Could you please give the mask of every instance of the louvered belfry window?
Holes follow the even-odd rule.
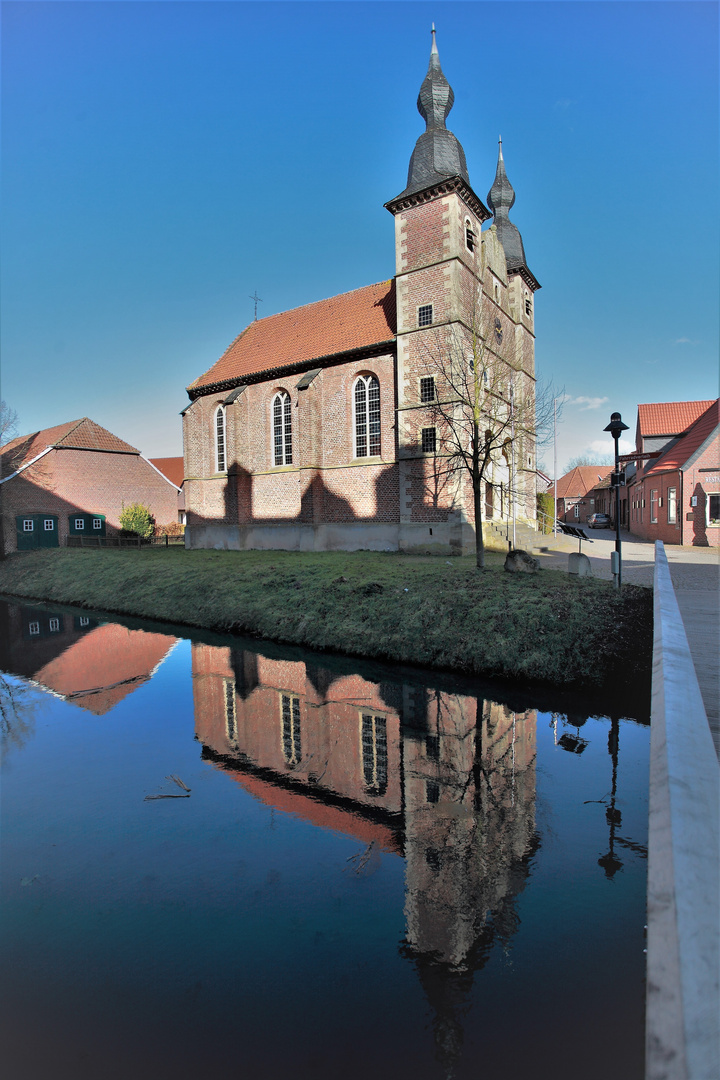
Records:
[[[273,402],[274,450],[274,465],[280,465],[292,464],[292,415],[291,400],[288,392],[282,391],[275,395]]]
[[[380,427],[380,388],[378,378],[372,376],[360,376],[355,383],[354,398],[355,426],[355,457],[379,456],[381,452]]]

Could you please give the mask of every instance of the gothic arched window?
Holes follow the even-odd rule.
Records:
[[[226,472],[226,420],[224,407],[221,404],[217,409],[215,415],[215,472]]]
[[[381,452],[380,427],[380,386],[376,375],[359,376],[355,383],[353,396],[354,412],[354,439],[355,457],[379,456]]]
[[[279,391],[273,399],[274,465],[281,465],[292,464],[292,412],[290,395],[285,391]]]

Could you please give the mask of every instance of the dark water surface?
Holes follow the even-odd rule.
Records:
[[[474,681],[321,657],[300,651],[211,636],[195,642],[147,629],[103,622],[83,612],[1,605],[3,765],[3,954],[2,1055],[5,1080],[191,1080],[522,1078],[642,1080],[643,1069],[644,945],[649,727],[635,720],[592,717],[592,702],[572,716],[531,707]]]

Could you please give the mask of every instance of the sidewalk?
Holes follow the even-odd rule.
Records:
[[[713,740],[720,760],[720,554],[717,549],[667,546],[665,548],[673,585],[685,628]],[[652,587],[654,567],[654,544],[622,533],[623,583]],[[609,530],[587,530],[593,543],[582,541],[582,550],[591,561],[593,576],[611,581],[610,555],[615,545],[615,534]],[[568,552],[554,551],[536,555],[543,567],[567,570]],[[576,540],[570,550],[578,550]]]

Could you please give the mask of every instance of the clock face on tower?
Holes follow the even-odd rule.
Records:
[[[494,329],[496,341],[497,341],[499,345],[502,341],[503,335],[502,325],[500,319],[496,317],[494,324]]]

